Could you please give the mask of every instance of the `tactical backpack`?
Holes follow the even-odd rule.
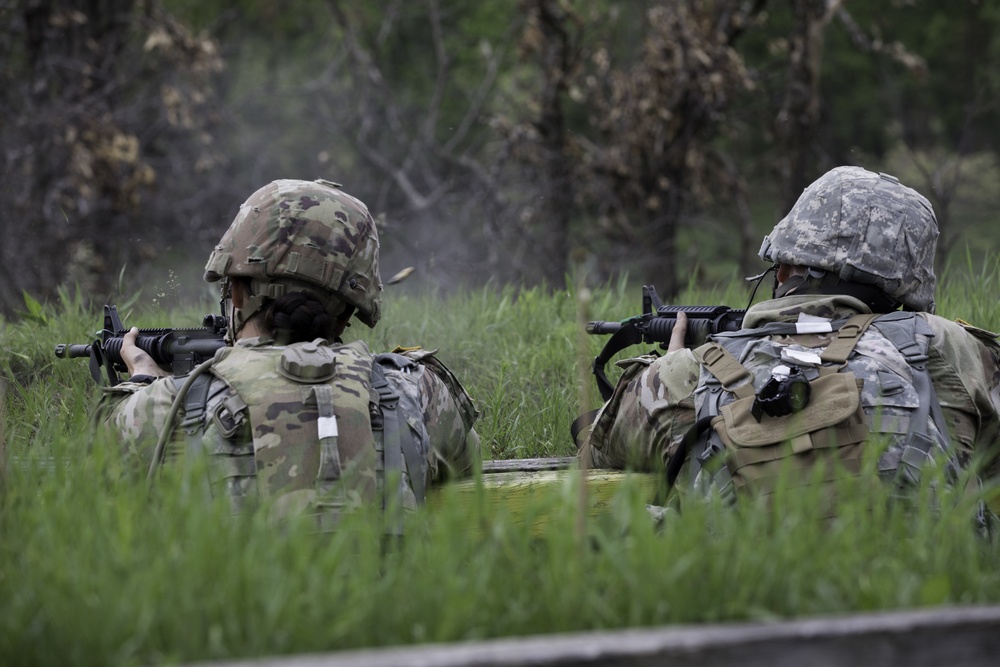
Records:
[[[329,347],[322,339],[279,347],[226,347],[218,351],[210,370],[181,389],[190,378],[173,378],[184,407],[184,418],[178,426],[185,434],[183,447],[207,453],[211,488],[230,497],[236,513],[260,497],[273,499],[272,514],[276,519],[303,513],[314,515],[321,529],[334,529],[344,511],[377,501],[385,508],[411,507],[423,503],[429,438],[423,423],[415,382],[427,364],[436,370],[431,351],[409,352],[419,361],[397,353],[371,355],[362,341]],[[397,511],[388,530],[399,532],[401,517]],[[384,488],[386,480],[397,480],[398,487],[391,492]]]
[[[894,312],[882,315],[858,315],[837,322],[813,317],[797,323],[772,322],[756,329],[719,334],[693,352],[703,368],[695,397],[696,421],[667,463],[668,487],[673,485],[690,453],[692,481],[696,487],[714,489],[730,502],[741,496],[771,497],[782,478],[790,485],[814,482],[809,473],[822,462],[823,484],[860,473],[865,445],[877,439],[888,444],[877,460],[879,475],[904,485],[918,482],[927,463],[944,463],[952,477],[957,473],[957,462],[927,368],[929,341],[933,334],[925,319],[911,312]],[[880,335],[858,344],[869,327]],[[832,332],[833,338],[821,353],[816,353]]]

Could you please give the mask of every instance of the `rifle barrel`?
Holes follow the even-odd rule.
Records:
[[[91,344],[57,344],[55,347],[55,356],[62,359],[73,358],[89,357],[91,353]]]
[[[594,335],[603,335],[616,333],[622,326],[621,322],[599,321],[592,321],[587,323],[586,328],[586,333]]]

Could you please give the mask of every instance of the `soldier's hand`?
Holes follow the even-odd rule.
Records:
[[[123,337],[121,352],[122,359],[126,365],[130,376],[143,375],[148,375],[156,377],[164,377],[170,375],[156,364],[152,357],[136,345],[138,329],[133,326]]]
[[[685,347],[684,343],[686,334],[688,320],[687,315],[683,312],[678,312],[676,316],[676,321],[672,330],[670,340],[667,347],[667,351],[671,352],[679,350]]]

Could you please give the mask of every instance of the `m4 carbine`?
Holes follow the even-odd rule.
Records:
[[[213,357],[218,349],[224,346],[227,326],[226,318],[220,315],[205,315],[202,328],[175,329],[171,328],[139,328],[136,345],[150,355],[157,364],[177,375],[187,374],[199,364]],[[128,330],[122,324],[115,305],[104,305],[104,328],[96,334],[100,336],[89,344],[57,344],[54,351],[59,359],[88,357],[91,374],[99,385],[104,385],[103,373],[106,373],[108,386],[113,386],[121,382],[120,374],[128,371],[121,354],[123,337]]]
[[[599,391],[604,401],[610,399],[614,388],[605,373],[605,366],[614,355],[627,347],[641,343],[659,343],[664,350],[670,339],[678,314],[682,312],[687,315],[688,321],[684,344],[685,347],[695,347],[705,342],[710,335],[726,331],[736,331],[742,328],[742,322],[746,311],[732,309],[726,306],[694,306],[664,305],[653,285],[647,285],[642,288],[642,314],[618,322],[592,321],[587,324],[586,331],[592,335],[612,335],[593,363],[593,371]]]

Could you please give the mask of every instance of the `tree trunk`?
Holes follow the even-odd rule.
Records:
[[[801,193],[817,176],[814,146],[819,120],[819,84],[823,51],[824,31],[828,14],[828,0],[793,0],[793,17],[792,32],[789,37],[789,78],[784,101],[778,115],[776,133],[784,147],[781,169],[781,215],[790,210]]]
[[[545,157],[545,192],[548,196],[542,207],[544,223],[548,226],[545,277],[552,286],[562,285],[566,277],[569,249],[569,231],[573,200],[571,169],[567,163],[566,146],[566,120],[561,100],[566,91],[570,65],[570,38],[566,30],[567,17],[558,0],[538,0],[535,4],[540,29],[545,38],[541,54],[543,79],[540,104],[541,112],[536,124]]]

